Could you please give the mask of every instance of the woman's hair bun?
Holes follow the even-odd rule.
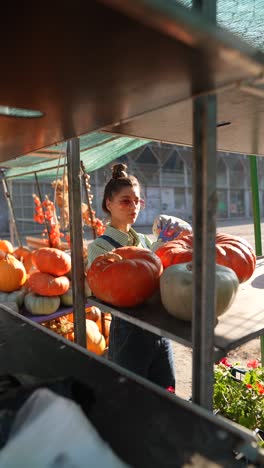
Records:
[[[121,178],[128,177],[127,172],[126,174],[127,165],[120,163],[116,164],[112,167],[112,178],[115,179]]]

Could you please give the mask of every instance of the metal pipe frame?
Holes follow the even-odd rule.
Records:
[[[72,272],[72,285],[73,299],[74,321],[74,334],[76,343],[86,348],[85,304],[85,290],[84,286],[85,276],[84,272],[83,251],[82,219],[81,204],[81,181],[80,158],[80,146],[79,139],[75,138],[67,142],[67,164],[68,174],[69,196],[70,224],[71,248]]]
[[[193,220],[194,242],[193,269],[194,274],[193,291],[192,332],[193,355],[192,378],[192,401],[211,411],[213,410],[213,366],[214,344],[215,308],[215,247],[216,225],[216,127],[217,123],[216,112],[216,97],[212,95],[195,98],[193,105]],[[216,0],[193,0],[193,8],[198,9],[209,19],[216,23]],[[202,73],[207,75],[208,83],[211,81],[210,66],[205,56],[202,66]]]
[[[22,241],[19,232],[16,220],[13,203],[9,188],[8,183],[6,179],[5,174],[3,170],[1,170],[1,178],[3,187],[3,191],[6,199],[9,210],[11,225],[14,232],[19,247],[23,246],[22,245]],[[10,233],[11,237],[12,239],[12,233]]]

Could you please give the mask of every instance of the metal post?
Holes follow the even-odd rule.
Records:
[[[193,105],[193,220],[194,242],[193,268],[194,272],[193,297],[192,330],[193,356],[192,383],[192,401],[210,410],[213,410],[213,365],[214,343],[215,309],[215,245],[216,223],[216,99],[214,95],[196,98]],[[215,22],[216,18],[216,2],[212,0],[193,0],[193,7],[202,11],[207,18]],[[200,71],[206,78],[209,88],[211,78],[210,67],[207,58],[202,56],[202,63]]]
[[[258,174],[257,159],[255,155],[249,156],[250,166],[251,183],[252,201],[253,211],[254,225],[255,247],[255,251],[257,256],[261,256],[262,254],[261,226],[261,222],[259,200]],[[260,337],[261,353],[261,359],[262,367],[264,364],[264,337],[262,336]]]
[[[15,216],[13,203],[8,185],[8,183],[5,177],[4,172],[5,171],[1,170],[2,180],[3,189],[6,200],[8,205],[12,229],[14,231],[18,245],[20,248],[22,245],[22,243],[20,235],[18,229]],[[12,241],[13,243],[13,238]]]
[[[261,256],[262,254],[261,228],[260,210],[259,203],[259,196],[258,177],[257,158],[253,155],[249,156],[250,164],[251,185],[252,197],[253,214],[254,220],[254,225],[255,247],[255,251],[257,256]]]
[[[85,294],[84,283],[85,277],[84,273],[83,252],[82,220],[81,201],[81,182],[80,159],[80,151],[79,138],[71,139],[67,144],[67,165],[68,173],[69,195],[70,223],[71,248],[72,270],[72,284],[73,298],[74,320],[74,324],[75,342],[86,348],[86,334],[85,311]]]

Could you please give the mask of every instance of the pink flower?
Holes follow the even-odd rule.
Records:
[[[220,361],[220,363],[226,366],[227,367],[232,367],[232,363],[231,365],[228,361],[226,356],[224,359],[223,357]]]
[[[255,360],[248,361],[247,366],[248,368],[252,368],[254,369],[260,366],[260,364],[258,360],[257,359]]]

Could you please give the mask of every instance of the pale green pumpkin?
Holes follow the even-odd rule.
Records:
[[[61,303],[66,306],[72,306],[73,304],[73,297],[72,286],[70,286],[69,290],[64,294],[60,296],[61,298]],[[90,294],[90,290],[88,285],[86,281],[84,283],[85,293],[85,297],[88,297]]]
[[[192,265],[191,263],[183,263],[174,265],[173,265],[165,269],[160,279],[160,286],[161,300],[166,310],[172,315],[179,319],[190,321],[192,318],[192,298],[193,294],[192,289],[193,278]],[[238,279],[235,273],[232,269],[216,264],[216,315],[217,317],[223,314],[231,305],[236,295],[238,289],[239,283]]]
[[[60,297],[58,296],[40,296],[36,294],[32,293],[28,293],[25,297],[24,301],[26,309],[32,314],[35,315],[49,315],[57,311],[60,305]]]
[[[25,289],[20,289],[9,293],[3,292],[0,291],[0,303],[11,302],[16,303],[19,309],[20,308],[21,308],[23,304],[26,291]]]

